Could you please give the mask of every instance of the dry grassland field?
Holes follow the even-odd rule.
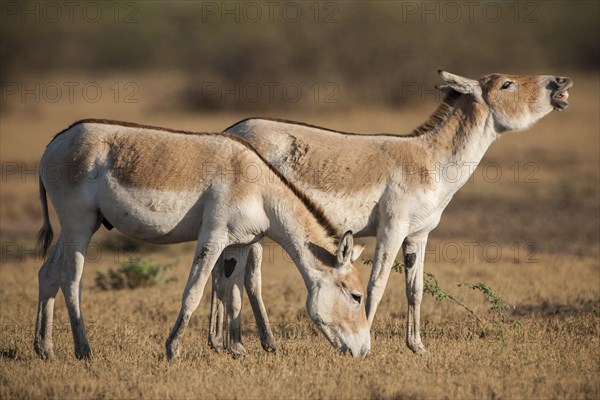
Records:
[[[15,101],[3,103],[1,130],[2,181],[1,185],[0,348],[0,399],[75,398],[406,398],[521,398],[600,398],[599,135],[599,77],[560,73],[575,79],[568,110],[551,114],[525,133],[508,133],[491,147],[473,177],[453,199],[430,238],[425,270],[435,276],[440,288],[474,311],[483,320],[483,325],[452,299],[438,300],[426,293],[422,310],[423,339],[431,354],[416,357],[404,345],[406,306],[403,275],[393,272],[372,329],[372,353],[363,361],[338,354],[310,322],[304,307],[306,291],[298,271],[279,247],[268,242],[263,266],[264,296],[279,347],[277,355],[262,352],[247,298],[243,314],[243,336],[249,355],[239,359],[210,350],[207,341],[210,285],[186,332],[182,357],[173,363],[166,360],[164,343],[178,313],[194,247],[192,243],[156,247],[126,240],[116,232],[102,228],[94,238],[84,274],[83,307],[94,358],[88,361],[75,360],[66,307],[61,293],[56,300],[54,341],[56,360],[42,361],[32,351],[40,261],[34,250],[35,235],[42,223],[35,166],[51,136],[78,119],[89,117],[118,119],[188,130],[218,131],[249,115],[241,113],[177,113],[164,107],[169,96],[154,98],[169,78],[164,76],[134,77],[140,86],[139,103],[114,102],[104,98],[96,103],[62,101],[57,103]],[[407,106],[399,110],[359,108],[324,112],[283,112],[264,115],[297,120],[338,129],[362,132],[408,132],[436,108],[434,98],[426,102]],[[162,264],[178,263],[165,273],[165,283],[145,288],[103,291],[95,282],[96,274],[115,270],[131,254]],[[461,283],[485,283],[509,307],[502,312],[494,310],[481,292],[457,286]],[[368,246],[362,260],[373,257],[373,239],[360,240]],[[128,77],[107,77],[99,83],[108,87],[113,81],[126,82]],[[358,262],[365,283],[371,268]],[[55,214],[51,214],[55,230],[59,230]]]

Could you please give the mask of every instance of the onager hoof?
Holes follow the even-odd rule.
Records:
[[[75,355],[77,359],[82,360],[90,359],[92,358],[92,354],[90,349],[89,346],[83,346],[83,348],[81,349],[76,349],[75,351]]]
[[[244,346],[243,346],[241,342],[237,342],[230,345],[228,350],[230,351],[234,359],[237,359],[248,355],[248,353]]]
[[[223,339],[221,336],[217,337],[209,336],[208,343],[211,348],[218,353],[222,352],[225,348],[223,343]]]
[[[34,349],[36,354],[43,360],[53,360],[54,358],[53,346],[51,344],[49,345],[45,345],[35,342],[34,345]]]
[[[422,356],[426,356],[430,354],[428,350],[424,347],[422,347],[413,352],[417,355]]]
[[[277,346],[275,342],[270,340],[269,341],[263,342],[261,342],[261,347],[262,345],[263,350],[269,353],[277,353]]]
[[[174,360],[179,357],[181,349],[181,346],[179,342],[180,341],[168,339],[166,343],[166,351],[167,359],[171,361]]]
[[[420,343],[415,345],[407,344],[407,345],[413,352],[415,354],[422,356],[428,355],[429,353],[425,347],[422,343]]]

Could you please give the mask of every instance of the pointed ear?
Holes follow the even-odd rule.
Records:
[[[442,91],[445,92],[451,89],[460,93],[467,94],[471,94],[477,96],[481,96],[481,87],[478,81],[456,75],[442,70],[438,70],[438,73],[442,79],[446,84],[444,85],[436,85],[437,88]]]
[[[342,237],[338,246],[337,253],[337,258],[338,266],[344,266],[350,263],[352,259],[352,255],[354,246],[353,241],[353,236],[351,231],[347,231]]]
[[[351,261],[354,262],[359,258],[365,248],[365,246],[361,244],[358,244],[353,246],[352,256]]]

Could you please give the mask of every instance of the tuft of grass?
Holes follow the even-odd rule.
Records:
[[[117,270],[109,269],[108,273],[97,272],[95,282],[98,287],[103,290],[111,290],[132,289],[158,285],[177,280],[176,276],[172,276],[166,279],[164,277],[165,272],[177,265],[178,261],[172,264],[162,265],[155,262],[152,258],[146,259],[140,257],[132,256],[126,259]]]

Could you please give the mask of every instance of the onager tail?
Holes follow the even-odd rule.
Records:
[[[41,250],[42,257],[45,259],[47,255],[48,249],[52,242],[53,236],[53,232],[49,216],[47,198],[46,191],[40,175],[39,184],[40,196],[43,214],[43,227],[39,230],[37,238],[37,243],[36,247]]]

